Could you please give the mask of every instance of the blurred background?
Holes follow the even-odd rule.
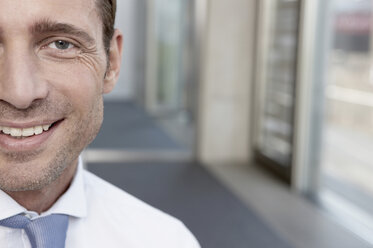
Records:
[[[99,135],[83,154],[88,169],[148,203],[182,220],[205,248],[282,247],[337,248],[346,247],[373,247],[373,22],[372,17],[373,1],[363,0],[119,0],[116,26],[124,32],[124,49],[121,76],[115,90],[105,97],[105,120]]]

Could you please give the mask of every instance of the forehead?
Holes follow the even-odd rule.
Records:
[[[100,30],[99,26],[100,21],[95,2],[95,0],[0,0],[0,29],[5,32],[10,31],[24,31],[40,20],[49,20],[62,23],[72,24],[88,31],[95,32]]]

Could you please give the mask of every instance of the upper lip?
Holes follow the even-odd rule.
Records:
[[[28,128],[37,126],[50,125],[62,119],[54,119],[52,120],[47,120],[39,121],[41,120],[35,121],[22,122],[18,122],[0,121],[0,125],[1,127],[20,128]]]

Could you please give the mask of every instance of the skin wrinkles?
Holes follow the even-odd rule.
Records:
[[[100,54],[95,47],[89,49],[91,50],[85,49],[80,49],[79,47],[74,49],[78,51],[73,52],[69,51],[58,53],[60,52],[46,51],[40,50],[38,55],[41,59],[40,63],[51,64],[55,63],[60,64],[65,64],[66,66],[63,70],[61,66],[56,72],[57,74],[62,70],[68,73],[71,69],[71,65],[84,67],[92,73],[97,74],[98,71],[102,70],[101,67],[107,63],[106,59],[101,57]],[[97,79],[103,80],[105,73],[102,75],[97,75]],[[57,38],[57,40],[66,40],[61,38]],[[45,50],[50,50],[49,48],[45,48]],[[55,70],[51,69],[50,72],[52,72]]]
[[[95,39],[90,36],[90,34],[75,26],[70,24],[54,22],[48,19],[44,19],[36,22],[35,24],[30,27],[30,32],[37,37],[43,37],[48,36],[42,42],[38,42],[37,54],[41,58],[60,63],[67,63],[69,66],[72,62],[68,60],[75,60],[76,63],[80,63],[88,68],[95,73],[99,70],[102,64],[108,64],[107,57],[101,56],[103,51],[99,52]],[[47,45],[56,40],[63,40],[71,43],[76,47],[71,48],[66,51],[52,51],[57,49],[48,48]],[[100,77],[100,81],[104,78],[105,72],[103,76]],[[76,38],[75,40],[71,41],[71,37]]]
[[[97,65],[102,63],[106,63],[106,58],[104,59],[101,57],[96,44],[95,39],[90,36],[87,32],[73,25],[64,23],[57,23],[47,19],[36,22],[30,29],[30,32],[37,37],[46,37],[38,45],[37,52],[39,56],[48,59],[55,60],[56,62],[67,63],[72,63],[66,59],[75,59],[95,71],[99,71]],[[52,51],[57,49],[48,48],[47,46],[51,43],[59,40],[63,40],[70,43],[75,47],[65,50],[67,51]]]
[[[88,68],[89,68],[89,70],[93,72],[99,70],[98,65],[101,65],[106,63],[106,60],[100,59],[102,60],[97,60],[97,56],[92,56],[92,54],[91,53],[87,54],[88,53],[82,53],[84,54],[79,54],[77,58],[79,62]],[[96,79],[100,80],[103,80],[105,76],[106,72],[105,71],[104,75],[98,75],[99,78]]]
[[[31,1],[15,0],[0,0],[0,29],[2,33],[0,40],[0,48],[5,50],[0,55],[0,122],[11,122],[20,123],[39,120],[63,119],[45,142],[32,151],[16,151],[0,148],[0,188],[21,205],[30,210],[40,213],[48,209],[68,187],[76,170],[79,154],[97,135],[103,120],[103,93],[110,92],[118,78],[122,48],[122,34],[118,31],[114,34],[109,55],[107,55],[103,44],[102,23],[95,6],[95,0],[35,0]],[[72,43],[74,47],[62,51],[47,45],[56,40],[65,40]]]

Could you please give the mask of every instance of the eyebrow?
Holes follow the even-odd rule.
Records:
[[[35,35],[54,33],[58,33],[69,34],[78,37],[82,39],[90,45],[96,44],[95,43],[95,39],[82,29],[71,24],[65,23],[61,23],[53,21],[46,19],[47,20],[42,20],[37,22],[30,27],[30,32]]]

